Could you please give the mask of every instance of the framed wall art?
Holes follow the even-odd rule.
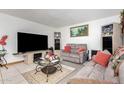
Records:
[[[73,27],[70,28],[70,36],[73,37],[84,36],[88,36],[88,32],[89,28],[88,24],[86,25],[84,25]]]

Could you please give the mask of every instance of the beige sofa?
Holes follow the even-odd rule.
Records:
[[[85,65],[77,74],[70,79],[67,83],[72,84],[79,84],[86,83],[84,84],[90,83],[99,84],[103,83],[101,84],[106,83],[115,83],[113,84],[123,83],[124,85],[124,63],[123,61],[119,68],[119,74],[120,75],[116,76],[115,77],[114,70],[112,67],[112,62],[109,62],[108,67],[106,67],[106,68],[100,65],[95,63],[96,62],[91,61],[86,64]]]

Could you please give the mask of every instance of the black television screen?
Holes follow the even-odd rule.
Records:
[[[34,34],[26,33],[18,32],[17,35],[17,40],[18,52],[23,52],[34,51],[43,50],[47,50],[48,48],[48,36],[46,35],[42,35]]]

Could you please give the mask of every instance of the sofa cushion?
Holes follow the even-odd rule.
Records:
[[[67,53],[63,51],[61,51],[61,56],[69,56],[70,54],[71,53]]]
[[[74,48],[71,48],[71,53],[76,53],[78,51]]]
[[[94,61],[99,64],[105,67],[106,67],[111,56],[110,54],[105,54],[104,52],[100,51],[99,50],[94,58]]]
[[[66,44],[68,47],[68,45],[72,47],[70,48],[75,48],[76,49],[81,47],[87,49],[87,44]]]
[[[95,63],[96,62],[91,61],[89,62],[87,62],[84,66],[72,79],[75,78],[88,79],[102,80],[103,80],[104,75],[105,67],[104,67],[100,65]]]
[[[77,63],[77,64],[81,63],[79,60],[79,58],[72,57],[66,56],[62,56],[61,58],[66,61],[71,62]]]
[[[94,67],[94,68],[89,76],[89,79],[102,80],[103,80],[104,75],[105,67],[102,66],[98,64],[97,63]]]
[[[104,76],[104,80],[111,81],[114,83],[119,83],[118,77],[115,77],[114,74],[114,69],[112,67],[112,62],[109,62],[108,66],[105,71]]]
[[[75,48],[78,49],[79,48],[83,48],[87,49],[87,45],[85,44],[76,44]]]
[[[92,71],[94,67],[92,66],[84,66],[77,74],[72,77],[73,78],[77,78],[88,79],[90,74]]]
[[[77,48],[75,46],[77,45],[75,44],[66,44],[67,46],[71,46],[71,48]]]
[[[91,60],[92,61],[87,62],[82,65],[86,66],[95,66],[97,64]]]
[[[79,54],[76,53],[72,53],[68,56],[72,57],[79,58]]]

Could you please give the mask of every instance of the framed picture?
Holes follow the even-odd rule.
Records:
[[[60,40],[61,36],[61,32],[54,32],[54,38],[58,39],[59,38]]]
[[[86,25],[84,25],[73,27],[70,28],[70,36],[73,37],[84,36],[88,36],[88,32],[89,28],[88,29],[88,24]]]
[[[112,35],[113,33],[113,24],[109,24],[109,25],[102,26],[102,35],[106,36],[107,35]]]

